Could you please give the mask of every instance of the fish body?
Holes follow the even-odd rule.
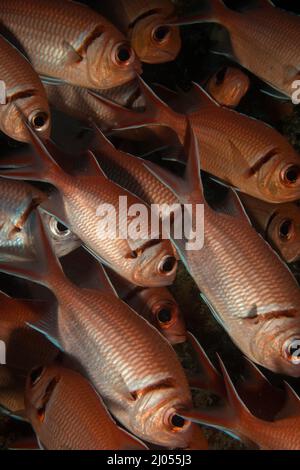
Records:
[[[16,181],[0,178],[0,188],[2,196],[0,204],[0,244],[1,256],[16,257],[25,257],[32,253],[34,245],[34,241],[26,225],[26,221],[31,213],[41,202],[46,200],[47,196],[43,192],[32,186],[22,181]],[[57,256],[63,256],[82,244],[70,231],[65,228],[61,227],[56,218],[47,214],[42,214],[43,218]]]
[[[16,369],[27,372],[37,365],[52,362],[58,355],[58,349],[42,335],[29,327],[27,323],[37,322],[43,315],[47,315],[50,307],[47,303],[37,301],[13,299],[1,293],[0,337],[6,346],[6,366]]]
[[[174,6],[170,0],[157,0],[153,1],[145,0],[114,0],[107,5],[103,2],[99,2],[100,11],[104,13],[130,40],[133,47],[142,62],[151,63],[160,63],[172,61],[177,57],[181,47],[181,41],[179,28],[166,23],[176,18]]]
[[[56,215],[59,220],[71,230],[95,256],[102,260],[133,283],[144,286],[156,286],[169,285],[173,280],[176,274],[177,263],[174,254],[174,250],[169,240],[161,240],[158,231],[156,238],[152,237],[150,222],[150,209],[138,198],[109,180],[103,173],[91,152],[86,155],[87,168],[75,176],[65,172],[52,158],[49,152],[34,132],[32,137],[38,153],[32,155],[27,163],[16,170],[5,170],[4,175],[10,177],[23,178],[46,181],[53,184],[57,189],[43,204],[44,210],[52,215]],[[141,231],[133,235],[138,239],[130,239],[130,235],[122,232],[123,228],[130,230],[130,223],[134,223],[137,218],[136,212],[129,216],[127,212],[138,205],[146,213],[148,224],[141,223]],[[115,219],[114,224],[107,230],[106,225],[99,228],[101,217],[108,219],[108,211],[110,220]],[[120,200],[126,201],[126,207],[121,206]],[[6,161],[9,168],[10,163]]]
[[[202,150],[202,169],[229,185],[245,193],[269,202],[278,203],[298,200],[300,193],[300,157],[294,149],[282,135],[273,128],[262,122],[225,107],[219,105],[199,86],[195,84],[193,91],[187,96],[192,105],[187,113]],[[116,125],[114,129],[125,129],[153,124],[167,126],[175,130],[181,143],[184,144],[187,130],[186,115],[173,110],[165,103],[140,79],[141,86],[146,103],[146,108],[144,112],[139,112],[119,106],[100,96],[91,95],[111,112],[115,112]],[[170,150],[170,159],[175,158]],[[182,98],[187,99],[184,94]]]
[[[224,53],[228,54],[241,65],[291,99],[295,89],[292,84],[299,79],[300,65],[299,49],[300,45],[300,17],[275,7],[269,0],[257,0],[253,6],[246,7],[241,11],[235,11],[226,7],[222,0],[211,0],[207,11],[189,20],[182,20],[180,24],[185,24],[201,22],[217,22],[224,26],[230,34],[230,49]]]
[[[170,292],[167,288],[146,288],[142,289],[129,283],[123,278],[110,270],[109,277],[117,291],[120,298],[123,300],[145,319],[158,329],[161,333],[172,344],[178,344],[186,341],[186,329],[184,320],[178,304]]]
[[[3,0],[0,4],[0,22],[22,49],[39,75],[51,77],[80,86],[92,88],[110,88],[130,81],[141,68],[133,50],[120,32],[103,17],[84,5],[68,0],[63,1],[57,0],[49,2],[48,0],[10,1]]]
[[[300,377],[300,364],[292,346],[298,344],[300,337],[300,291],[295,278],[273,250],[252,227],[235,193],[230,191],[227,202],[230,210],[221,214],[210,208],[204,199],[200,177],[199,151],[196,137],[194,136],[191,142],[187,172],[188,183],[148,163],[149,169],[174,191],[181,203],[193,204],[191,225],[197,228],[197,204],[204,204],[204,244],[202,249],[187,249],[183,240],[173,240],[178,252],[198,286],[205,300],[220,323],[238,346],[247,356],[256,362],[274,371]]]
[[[59,306],[57,314],[31,326],[53,339],[71,358],[75,359],[104,401],[110,412],[129,430],[142,439],[168,447],[188,447],[195,437],[199,438],[198,445],[207,445],[199,429],[188,422],[176,419],[176,408],[191,407],[191,396],[186,377],[174,350],[161,334],[110,291],[101,292],[77,287],[64,275],[54,256],[40,218],[36,212],[29,221],[37,233],[36,258],[30,263],[0,263],[0,270],[30,279],[50,288],[55,295]]]
[[[0,36],[0,51],[1,55],[0,78],[4,86],[4,96],[2,96],[0,107],[0,129],[10,137],[19,141],[26,142],[30,142],[30,137],[26,128],[23,122],[23,117],[40,133],[43,138],[48,138],[50,135],[51,127],[50,112],[46,94],[38,75],[24,56],[2,36]],[[19,113],[19,108],[24,116]]]
[[[235,67],[223,67],[214,74],[209,80],[206,86],[207,91],[213,98],[217,102],[221,105],[234,108],[238,106],[240,102],[249,89],[250,85],[249,77],[239,69]]]
[[[44,449],[51,450],[144,450],[148,448],[128,433],[117,426],[109,414],[103,402],[90,383],[78,373],[57,365],[52,365],[42,368],[34,369],[28,377],[25,392],[26,413]]]
[[[293,263],[299,260],[300,256],[300,217],[299,208],[296,203],[288,203],[279,205],[266,203],[245,195],[241,195],[242,202],[254,225],[262,235],[274,248],[287,263]]]

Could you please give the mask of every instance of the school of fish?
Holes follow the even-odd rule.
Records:
[[[300,87],[300,17],[266,0],[242,0],[234,7],[221,0],[200,0],[192,13],[184,13],[170,0],[112,0],[108,2],[77,2],[70,0],[0,0],[0,302],[0,419],[28,422],[33,436],[10,444],[11,449],[148,451],[158,449],[209,450],[212,443],[205,429],[211,427],[241,441],[247,449],[300,450],[300,307],[299,269],[300,253],[300,157],[296,147],[281,131],[279,120],[294,117],[295,93]],[[184,307],[178,287],[178,270],[189,276],[217,326],[234,345],[241,372],[222,355],[217,335],[206,353],[197,336],[205,319],[197,312],[196,331],[188,308]],[[147,77],[182,63],[186,48],[184,30],[203,30],[212,44],[206,53],[208,66],[197,64],[202,79],[189,82],[189,87],[166,88],[164,79],[155,84]],[[219,397],[204,406],[196,404],[194,390]],[[190,369],[179,350],[186,347],[195,359],[197,372]],[[249,110],[254,99],[266,112],[267,120],[253,116]]]

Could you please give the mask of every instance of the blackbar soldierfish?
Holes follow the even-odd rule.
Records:
[[[0,251],[1,257],[26,257],[33,251],[35,241],[28,229],[26,222],[33,210],[40,204],[47,199],[46,194],[34,187],[22,181],[17,181],[0,178],[0,191],[2,195],[0,202]],[[79,246],[81,242],[72,232],[65,227],[54,217],[44,213],[42,216],[51,239],[52,244],[57,256],[62,257]]]
[[[1,56],[0,73],[0,79],[2,83],[2,95],[0,103],[0,129],[10,137],[16,140],[26,142],[30,141],[30,137],[23,121],[24,118],[40,133],[41,137],[46,138],[50,137],[51,125],[50,112],[45,90],[38,75],[25,57],[12,45],[4,38],[0,35],[0,52]]]
[[[175,279],[177,264],[173,248],[169,240],[161,240],[157,237],[152,239],[151,227],[149,222],[151,218],[150,209],[143,201],[124,189],[120,187],[107,178],[91,153],[86,153],[87,165],[79,174],[72,175],[63,170],[54,160],[46,147],[31,129],[32,141],[37,151],[18,160],[17,156],[1,160],[0,167],[8,167],[1,173],[6,177],[11,178],[39,180],[51,183],[57,188],[42,205],[45,210],[56,217],[73,232],[94,255],[132,282],[146,287],[168,285]],[[129,216],[127,212],[137,204],[146,211],[148,223],[142,223],[140,232],[134,234],[138,239],[131,239],[129,235],[130,224],[137,220],[137,212]],[[101,218],[106,216],[110,208],[110,220],[115,217],[109,233],[105,228],[100,234],[99,225]],[[122,209],[120,202],[121,195],[126,201],[127,209]],[[128,236],[122,232],[122,227],[128,230]],[[113,208],[115,214],[111,214]]]
[[[244,206],[255,227],[262,235],[274,248],[286,262],[291,263],[298,261],[300,258],[300,209],[298,203],[274,204],[270,204],[245,195],[241,195],[241,199]]]
[[[198,85],[194,84],[192,96],[188,95],[194,109],[188,112],[189,119],[197,137],[202,150],[202,165],[203,169],[226,183],[244,192],[260,199],[276,203],[291,201],[299,199],[300,193],[300,157],[284,136],[271,127],[264,123],[228,108],[220,106]],[[125,129],[153,124],[167,126],[175,130],[182,144],[184,143],[187,129],[186,115],[175,111],[167,105],[139,78],[145,99],[147,104],[145,112],[140,112],[120,106],[90,91],[91,95],[111,112],[115,111],[115,124],[114,129]]]
[[[78,373],[55,364],[47,367],[39,367],[32,370],[27,379],[25,397],[25,406],[26,414],[36,433],[42,448],[49,450],[144,450],[148,449],[143,443],[119,427],[110,416],[102,400],[88,381]]]
[[[79,86],[104,89],[116,86],[131,80],[140,69],[140,64],[133,50],[125,38],[109,21],[86,6],[69,0],[0,0],[0,22],[26,54],[38,74],[72,83]]]
[[[175,8],[171,0],[113,0],[107,3],[99,1],[99,9],[129,38],[133,47],[141,61],[149,63],[160,63],[172,61],[177,57],[181,47],[181,40],[178,26],[172,26],[166,23],[175,18]]]
[[[34,367],[41,364],[49,364],[57,357],[59,350],[41,334],[29,327],[28,323],[36,322],[42,319],[55,306],[42,301],[26,300],[14,299],[0,292],[1,305],[0,322],[0,337],[6,346],[6,365],[15,369],[28,372]]]
[[[108,275],[120,298],[126,302],[130,306],[139,314],[157,328],[161,333],[172,344],[178,344],[186,341],[186,328],[183,316],[179,306],[175,299],[167,288],[161,287],[145,288],[141,288],[130,283],[113,271],[109,269]]]
[[[21,419],[25,419],[24,408],[24,397],[26,378],[26,372],[11,368],[6,365],[0,365],[0,414],[18,418]]]
[[[59,305],[58,310],[51,315],[46,315],[39,323],[30,325],[50,338],[82,367],[86,376],[101,396],[111,414],[132,433],[142,439],[165,447],[198,448],[207,448],[207,442],[201,430],[188,421],[178,417],[177,410],[182,408],[189,409],[192,404],[192,398],[185,373],[171,345],[159,332],[117,297],[113,291],[100,291],[78,287],[65,276],[53,252],[38,211],[30,217],[30,223],[36,232],[36,257],[28,262],[0,262],[0,271],[26,278],[50,288],[56,297]]]
[[[230,46],[226,51],[226,46],[215,51],[227,55],[280,92],[291,98],[297,87],[292,85],[300,78],[300,58],[299,54],[300,44],[300,18],[296,15],[289,13],[274,6],[270,0],[256,0],[236,11],[227,7],[222,0],[210,0],[206,2],[207,8],[203,13],[190,18],[179,20],[179,24],[189,24],[201,22],[218,22],[228,30],[230,38]]]
[[[257,444],[261,450],[300,450],[300,419],[299,415],[300,411],[300,399],[289,385],[286,382],[286,399],[283,408],[269,421],[257,417],[253,415],[241,399],[222,361],[220,361],[227,392],[227,401],[225,405],[217,408],[215,407],[181,413],[186,419],[192,419],[202,424],[215,427],[218,429],[234,435],[243,440]]]
[[[237,107],[242,99],[248,91],[250,86],[250,78],[242,71],[235,67],[225,66],[216,72],[209,80],[206,86],[208,92],[220,105],[234,108]]]
[[[151,171],[173,190],[182,204],[186,203],[193,204],[192,227],[196,227],[197,204],[204,204],[204,245],[202,249],[186,250],[184,240],[173,240],[177,249],[202,293],[203,297],[219,321],[236,344],[249,358],[271,370],[293,376],[300,377],[300,360],[294,352],[300,340],[300,291],[295,278],[273,250],[252,227],[234,190],[230,191],[227,204],[231,207],[231,211],[220,213],[212,209],[207,203],[203,195],[197,138],[190,127],[190,144],[189,161],[186,171],[186,179],[179,178],[155,165],[147,163]],[[234,211],[235,215],[228,215]]]

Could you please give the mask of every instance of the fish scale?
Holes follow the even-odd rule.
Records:
[[[88,381],[77,373],[73,371],[54,365],[44,369],[38,383],[31,385],[29,378],[27,382],[25,399],[27,414],[43,446],[48,450],[91,450],[142,449],[146,448],[143,444],[118,427],[108,413],[102,401]],[[40,405],[38,397],[43,395],[45,389],[44,399],[46,400],[45,409],[45,415],[42,421],[37,417],[37,409]],[[47,387],[52,381],[56,382],[52,393],[47,398]]]
[[[134,77],[135,73],[134,69],[140,66],[135,58],[134,63],[124,67],[118,67],[112,61],[112,57],[108,56],[115,44],[124,44],[124,36],[110,23],[103,17],[85,6],[75,2],[55,0],[49,2],[45,0],[8,0],[1,0],[0,5],[0,21],[21,45],[24,51],[39,74],[53,77],[82,86],[97,88],[97,83],[101,89],[124,83]],[[93,63],[87,63],[86,56],[82,62],[76,56],[76,51],[80,51],[88,39],[95,30],[100,30],[102,34],[101,42],[98,47],[97,55],[94,56]],[[96,65],[97,61],[103,63],[98,76],[91,77],[91,65]],[[111,77],[106,76],[109,72],[106,67],[111,67]],[[68,53],[72,54],[73,49],[73,54],[68,63]]]

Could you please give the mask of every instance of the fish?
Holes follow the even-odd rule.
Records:
[[[33,249],[34,241],[30,233],[27,229],[26,221],[33,210],[40,204],[47,199],[47,195],[43,192],[31,185],[21,181],[8,180],[4,178],[0,178],[0,189],[2,196],[0,203],[0,252],[1,256],[16,257],[26,257]],[[81,245],[81,241],[69,230],[61,224],[56,218],[45,213],[42,215],[53,246],[57,256],[61,257]]]
[[[206,7],[203,12],[190,18],[183,18],[173,24],[191,24],[201,22],[215,22],[225,27],[229,34],[229,44],[215,48],[215,52],[229,57],[250,71],[283,95],[291,99],[295,90],[293,84],[300,78],[300,60],[299,56],[300,38],[300,17],[276,7],[270,0],[256,0],[236,11],[227,7],[222,0],[210,0],[205,2]]]
[[[196,422],[217,428],[218,429],[236,436],[247,442],[257,444],[261,450],[300,450],[299,441],[300,436],[299,431],[299,426],[300,398],[291,387],[285,381],[286,398],[284,406],[272,421],[261,419],[252,414],[240,397],[222,361],[220,360],[223,375],[226,386],[227,396],[227,402],[224,406],[217,408],[214,407],[195,411],[182,412],[181,416],[187,419],[191,418]]]
[[[30,127],[32,138],[32,143],[36,151],[28,155],[1,159],[2,176],[10,178],[43,181],[53,184],[56,189],[42,205],[44,211],[54,216],[82,241],[83,245],[97,258],[103,262],[135,284],[148,287],[157,286],[163,286],[171,284],[176,276],[177,262],[172,244],[169,240],[160,238],[159,229],[154,235],[149,223],[142,223],[140,233],[134,233],[130,239],[131,224],[140,221],[134,210],[131,217],[126,212],[138,206],[138,210],[144,210],[149,221],[151,217],[151,211],[142,200],[115,184],[106,177],[91,151],[86,153],[82,164],[86,166],[75,175],[65,172],[52,156],[53,152]],[[115,225],[100,233],[99,225],[103,217],[107,217],[110,210],[110,220],[115,216]],[[128,209],[123,209],[119,202],[121,197],[125,200]],[[121,232],[123,227],[128,230],[128,238]]]
[[[96,7],[102,13],[126,35],[130,41],[134,50],[142,62],[154,64],[169,62],[175,59],[179,53],[181,48],[181,40],[179,26],[172,26],[166,23],[177,18],[174,5],[170,0],[120,0],[122,1],[114,0],[108,4],[99,1]]]
[[[27,1],[13,0],[0,0],[0,22],[3,29],[9,31],[9,35],[28,58],[39,75],[49,77],[61,82],[65,82],[88,88],[105,89],[120,85],[134,78],[137,73],[141,73],[141,65],[128,41],[111,23],[102,16],[88,7],[69,0],[31,0]]]
[[[45,88],[50,105],[54,108],[83,122],[89,124],[91,120],[104,131],[112,128],[114,124],[114,114],[109,113],[90,96],[87,89],[67,83],[54,84],[44,79],[41,79]],[[139,99],[139,86],[137,81],[134,80],[121,86],[112,88],[108,90],[97,90],[96,92],[110,99],[115,102],[124,106],[135,106]]]
[[[221,214],[209,206],[204,197],[200,169],[200,157],[198,141],[190,123],[187,145],[188,161],[185,178],[181,178],[150,162],[145,163],[151,172],[174,192],[181,204],[191,204],[190,212],[190,226],[197,230],[198,240],[203,229],[203,247],[186,246],[187,236],[180,239],[170,235],[179,255],[201,292],[202,299],[207,303],[216,319],[229,335],[233,341],[248,358],[272,371],[296,377],[300,377],[300,363],[297,353],[300,336],[300,291],[296,280],[287,266],[274,251],[252,227],[235,191],[231,190],[227,196],[227,205],[231,209]],[[204,222],[198,215],[199,204],[204,208]]]
[[[241,200],[249,216],[255,227],[261,234],[272,246],[287,263],[292,263],[297,262],[300,258],[300,215],[298,203],[274,204],[270,204],[245,195],[241,195]]]
[[[6,351],[5,356],[6,365],[11,368],[26,372],[26,374],[34,367],[41,364],[49,364],[58,356],[59,350],[41,334],[29,327],[27,323],[36,322],[53,309],[55,309],[55,305],[46,302],[34,300],[16,299],[10,297],[0,291],[1,306],[0,323],[0,339],[4,342]]]
[[[157,204],[161,205],[166,204],[171,205],[177,202],[176,198],[173,193],[147,170],[144,165],[145,160],[136,156],[120,150],[116,148],[113,144],[101,131],[95,124],[94,126],[94,139],[90,142],[90,146],[100,164],[102,169],[112,181],[139,197],[149,205],[153,204]]]
[[[125,129],[156,124],[167,126],[175,130],[182,145],[184,145],[187,129],[186,114],[189,118],[202,150],[202,169],[209,173],[224,183],[242,192],[271,203],[281,203],[298,200],[300,193],[300,159],[299,155],[286,138],[269,125],[231,109],[218,105],[199,85],[194,84],[192,91],[187,95],[183,94],[183,100],[188,99],[193,103],[193,110],[184,114],[173,110],[157,96],[143,80],[139,78],[143,94],[147,104],[145,112],[138,112],[131,109],[127,109],[89,91],[91,95],[111,112],[115,112],[116,123],[114,129]],[[176,159],[171,149],[169,158]],[[179,160],[183,161],[181,154]]]
[[[116,296],[114,291],[89,289],[75,286],[65,275],[53,252],[38,210],[31,215],[30,222],[38,240],[36,247],[36,256],[27,262],[4,262],[0,259],[0,270],[6,273],[31,280],[47,287],[54,293],[58,303],[58,310],[52,315],[45,316],[39,323],[31,324],[32,328],[44,334],[56,344],[70,357],[74,359],[102,398],[110,413],[133,434],[145,441],[172,448],[207,448],[207,442],[200,428],[188,421],[177,419],[176,410],[183,407],[187,409],[192,406],[192,398],[185,373],[172,347],[164,337],[153,327]]]
[[[87,380],[76,371],[54,364],[47,366],[41,366],[32,370],[28,376],[26,383],[25,400],[25,412],[35,431],[42,448],[48,450],[146,450],[147,446],[124,430],[119,427],[110,416],[101,398]]]
[[[0,365],[0,415],[9,416],[18,419],[26,420],[27,419],[24,412],[25,405],[24,404],[24,394],[25,390],[26,376],[24,372],[23,373],[16,369],[10,368],[6,365]]]
[[[186,328],[183,316],[179,306],[175,299],[169,290],[163,287],[145,288],[140,288],[131,284],[123,278],[111,270],[107,270],[108,276],[119,296],[124,301],[145,319],[155,326],[166,339],[172,344],[178,344],[186,341]]]
[[[45,90],[38,75],[25,57],[11,44],[0,34],[0,50],[1,56],[0,79],[4,89],[1,88],[0,121],[0,130],[13,139],[23,142],[29,142],[30,140],[27,129],[24,125],[23,120],[23,116],[40,134],[42,138],[49,138],[51,130],[51,119],[48,101]],[[22,111],[21,115],[19,110]]]
[[[206,89],[213,99],[221,105],[233,108],[237,107],[250,88],[250,79],[243,71],[235,67],[225,66],[218,70],[207,82]]]

